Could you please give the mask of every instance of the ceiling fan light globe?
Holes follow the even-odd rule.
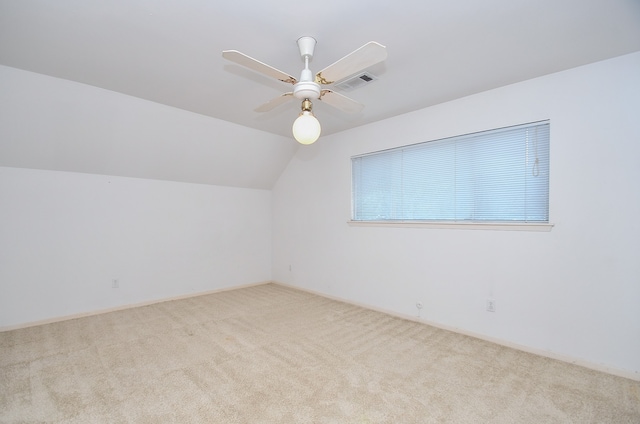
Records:
[[[306,145],[312,144],[319,138],[321,131],[321,127],[319,122],[315,116],[310,112],[306,111],[301,113],[295,121],[292,128],[294,137],[299,143]]]

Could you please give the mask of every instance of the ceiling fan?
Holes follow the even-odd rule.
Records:
[[[365,106],[352,99],[323,86],[329,86],[385,60],[387,56],[386,47],[376,42],[371,41],[320,71],[314,77],[308,65],[313,58],[316,41],[313,37],[303,36],[297,40],[300,55],[305,64],[299,79],[235,50],[226,50],[221,54],[226,59],[280,81],[293,85],[293,91],[285,93],[256,108],[256,112],[266,112],[294,98],[302,101],[301,113],[294,123],[293,128],[294,137],[302,144],[310,144],[316,141],[320,134],[320,125],[312,112],[312,100],[319,100],[348,113],[356,113],[361,111]]]

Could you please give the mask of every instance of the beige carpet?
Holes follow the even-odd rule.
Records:
[[[51,324],[0,333],[0,423],[443,423],[640,423],[640,383],[534,355],[273,284],[262,285]]]

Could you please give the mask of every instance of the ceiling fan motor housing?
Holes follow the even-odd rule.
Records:
[[[294,87],[293,93],[296,98],[301,100],[308,99],[317,99],[320,97],[321,89],[320,85],[312,81],[301,81],[296,83]]]

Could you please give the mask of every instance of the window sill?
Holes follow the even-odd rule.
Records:
[[[431,222],[415,221],[355,221],[351,220],[347,222],[350,226],[375,227],[419,228],[442,229],[488,230],[513,231],[550,232],[554,225],[549,223],[509,223],[487,222],[455,222],[435,221]]]

